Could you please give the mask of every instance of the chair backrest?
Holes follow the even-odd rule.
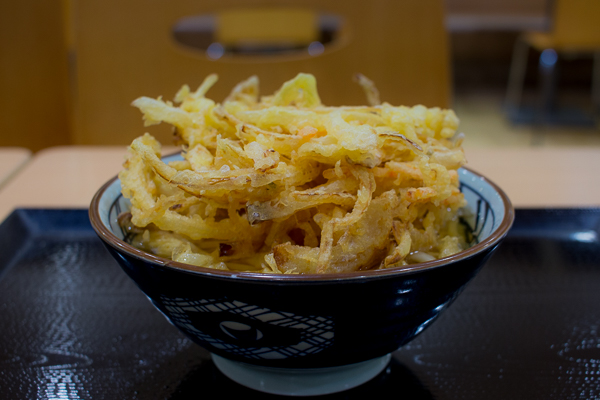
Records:
[[[220,81],[207,93],[209,97],[221,102],[235,84],[255,74],[260,78],[262,94],[272,94],[283,82],[292,78],[300,71],[316,75],[321,99],[325,105],[354,105],[367,103],[363,90],[351,80],[356,73],[362,73],[377,84],[382,101],[396,104],[448,107],[450,98],[449,59],[442,0],[291,0],[284,2],[272,0],[73,0],[75,72],[74,142],[80,144],[125,144],[146,131],[153,133],[164,143],[169,143],[170,127],[143,127],[140,113],[129,104],[141,95],[171,99],[183,83],[195,88],[209,73],[217,73]],[[251,10],[257,7],[274,10],[286,7],[316,12],[323,22],[329,21],[328,17],[339,17],[340,24],[333,40],[322,49],[317,42],[317,54],[312,56],[306,48],[290,52],[244,53],[244,49],[233,55],[228,54],[225,47],[217,48],[217,53],[200,51],[179,43],[173,30],[179,22],[189,20],[204,21],[205,29],[219,31],[215,21],[236,25],[230,11],[236,8]],[[310,40],[312,34],[296,26],[298,37]],[[251,15],[247,21],[263,28],[269,21],[253,21]],[[222,32],[216,36],[235,39]],[[243,33],[248,30],[246,25],[238,30]]]
[[[600,0],[555,0],[552,35],[553,39],[557,46],[585,50],[589,50],[600,49]]]

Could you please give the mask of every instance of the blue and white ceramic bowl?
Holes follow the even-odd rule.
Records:
[[[105,184],[95,195],[90,208],[90,219],[95,230],[115,259],[164,316],[192,340],[212,353],[214,362],[226,375],[247,386],[273,393],[306,395],[327,393],[346,389],[369,380],[385,368],[391,353],[414,338],[434,321],[451,303],[492,254],[510,229],[514,218],[514,210],[505,193],[489,180],[466,168],[459,170],[462,189],[473,217],[466,222],[477,239],[477,243],[461,252],[446,258],[398,268],[329,275],[274,275],[234,272],[192,267],[147,253],[130,245],[117,221],[118,215],[129,208],[128,200],[122,197],[120,182],[116,177]]]

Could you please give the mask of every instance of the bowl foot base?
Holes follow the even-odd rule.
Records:
[[[213,361],[220,371],[225,375],[236,382],[249,388],[268,393],[281,395],[302,396],[320,395],[338,392],[358,386],[368,381],[376,376],[386,367],[390,360],[391,354],[358,363],[336,367],[305,369],[292,369],[257,366],[229,360],[212,353]]]

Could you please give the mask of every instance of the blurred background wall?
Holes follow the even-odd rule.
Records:
[[[67,43],[65,33],[65,8],[62,0],[0,1],[0,146],[21,146],[36,150],[46,147],[70,142],[68,68]]]
[[[531,31],[542,31],[550,29],[552,0],[446,0],[446,23],[451,39],[451,52],[453,59],[453,76],[456,89],[478,85],[498,87],[505,87],[514,45],[518,37],[522,32]]]
[[[113,77],[117,72],[109,57],[102,58],[95,45],[104,46],[107,51],[125,52],[119,46],[118,27],[129,23],[133,28],[152,15],[151,3],[137,0],[123,0],[119,2],[64,0],[22,0],[17,2],[0,1],[0,146],[23,146],[35,151],[46,147],[67,144],[122,144],[118,141],[90,138],[84,125],[94,124],[89,109],[81,108],[86,96],[93,96],[93,91],[82,91],[85,87],[102,89],[107,84],[97,80],[81,82],[82,65],[95,65],[97,70],[104,68],[107,72],[102,78],[116,83],[110,90],[131,97],[132,88]],[[400,21],[399,13],[406,17],[397,7],[401,3],[411,5],[407,21],[395,25],[407,25],[406,33],[398,30],[389,37],[402,35],[405,42],[412,40],[409,31],[417,35],[432,28],[425,25],[442,21],[445,30],[434,41],[413,43],[412,48],[420,47],[420,59],[435,53],[444,53],[440,60],[440,81],[430,79],[429,86],[440,86],[437,103],[428,105],[454,106],[458,95],[467,90],[488,90],[498,95],[505,90],[515,43],[523,32],[549,30],[552,25],[552,8],[557,0],[461,0],[393,1],[378,0],[370,3],[370,9],[361,9],[367,3],[355,1],[343,4],[351,10],[346,19],[358,18],[354,25],[363,25],[384,35],[389,31],[380,20]],[[593,59],[575,57],[561,64],[561,85],[583,92],[590,91]],[[387,68],[388,79],[376,65],[389,65],[390,61],[413,57],[396,51],[396,56],[383,63],[371,56],[371,65],[364,68],[375,75],[378,86],[383,87],[393,80],[394,68]],[[179,0],[166,3],[185,7],[189,14],[203,10],[198,4],[235,4],[233,0],[199,2]],[[527,87],[535,89],[537,84],[537,54],[530,52],[525,83]],[[127,104],[113,104],[92,114],[99,121],[110,121],[113,110],[128,108]],[[179,87],[174,87],[167,93],[154,93],[136,89],[136,95],[163,95],[170,98]],[[277,0],[253,0],[250,4],[278,5],[285,3]],[[313,1],[325,11],[332,9],[333,1]],[[121,123],[116,120],[104,129],[110,137]],[[148,79],[161,80],[161,76],[140,70],[139,75]],[[151,53],[153,43],[144,42],[140,36],[138,46]],[[440,9],[442,13],[418,11],[416,7],[422,3],[430,10]],[[415,70],[433,71],[422,66],[400,73],[415,74]],[[374,38],[368,48],[377,49],[381,44]],[[167,61],[153,60],[160,67],[168,66]],[[251,70],[247,64],[241,63],[234,68]],[[444,74],[448,75],[449,84],[446,90],[444,82]],[[339,53],[334,47],[328,57]],[[135,110],[126,110],[137,119]],[[186,83],[186,78],[180,78],[178,84]],[[143,32],[132,29],[131,34]],[[591,0],[571,0],[577,2]],[[437,47],[429,47],[435,42]]]

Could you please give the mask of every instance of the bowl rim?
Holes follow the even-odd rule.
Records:
[[[383,269],[351,272],[322,274],[283,274],[218,270],[206,267],[199,267],[178,262],[148,253],[135,247],[116,237],[109,228],[102,223],[99,212],[100,199],[107,189],[118,179],[118,175],[106,182],[95,194],[90,204],[89,211],[89,218],[93,228],[104,243],[112,247],[118,252],[124,252],[139,260],[152,263],[156,267],[170,269],[191,274],[215,278],[232,279],[265,283],[269,282],[274,283],[293,282],[297,283],[308,282],[321,282],[363,280],[372,280],[386,278],[399,275],[403,276],[447,266],[473,257],[478,254],[496,246],[505,237],[512,226],[515,216],[514,207],[505,192],[496,184],[481,174],[467,167],[460,167],[466,170],[492,187],[501,198],[504,209],[504,216],[498,228],[482,241],[462,251],[447,257],[425,262]]]

